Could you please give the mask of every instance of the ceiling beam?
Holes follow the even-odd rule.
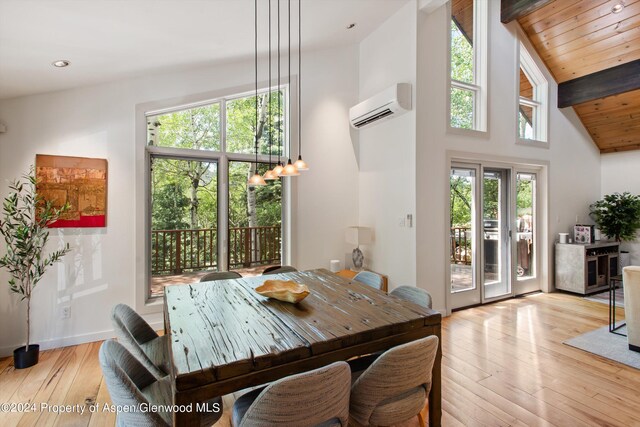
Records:
[[[565,82],[558,84],[558,108],[563,108],[568,107],[589,101],[640,89],[640,59]]]
[[[554,0],[501,0],[501,22],[506,24],[528,14]]]

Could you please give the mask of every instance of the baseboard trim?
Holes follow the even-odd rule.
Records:
[[[636,352],[640,352],[640,346],[632,345],[633,344],[628,344],[629,349]]]
[[[47,340],[42,340],[31,344],[40,344],[40,350],[46,350],[82,344],[98,341],[102,341],[111,338],[115,338],[115,333],[113,329],[103,331],[77,335],[73,336],[55,338]],[[12,356],[15,349],[25,345],[23,342],[7,346],[0,347],[0,357],[5,357]],[[155,330],[159,330],[164,328],[164,323],[160,321],[149,324]]]

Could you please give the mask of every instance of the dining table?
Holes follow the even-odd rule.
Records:
[[[383,351],[398,345],[433,335],[441,337],[441,313],[398,298],[359,282],[343,278],[322,268],[282,274],[167,286],[164,305],[165,329],[171,335],[169,347],[174,408],[181,408],[251,387],[262,385],[295,374],[318,368],[334,362]],[[297,305],[267,298],[254,291],[268,279],[290,280],[307,285],[311,293]],[[441,418],[441,344],[439,346],[432,374],[432,383],[428,398],[428,418],[430,426],[439,426]],[[197,411],[174,410],[172,415],[175,426],[199,426],[202,414]]]

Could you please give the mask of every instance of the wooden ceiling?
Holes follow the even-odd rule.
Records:
[[[617,66],[640,60],[640,0],[553,0],[540,2],[543,6],[517,19],[559,85],[582,77],[582,82],[588,84],[591,76],[598,72],[602,83],[603,74]],[[626,84],[626,92],[574,104],[574,108],[601,152],[607,152],[640,149],[640,88]],[[625,6],[619,13],[614,13],[612,9],[617,3]]]

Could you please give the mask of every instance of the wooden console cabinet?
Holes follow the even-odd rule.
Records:
[[[555,243],[555,288],[581,294],[588,294],[608,289],[610,277],[619,275],[619,244],[615,241],[590,244],[569,244]]]

